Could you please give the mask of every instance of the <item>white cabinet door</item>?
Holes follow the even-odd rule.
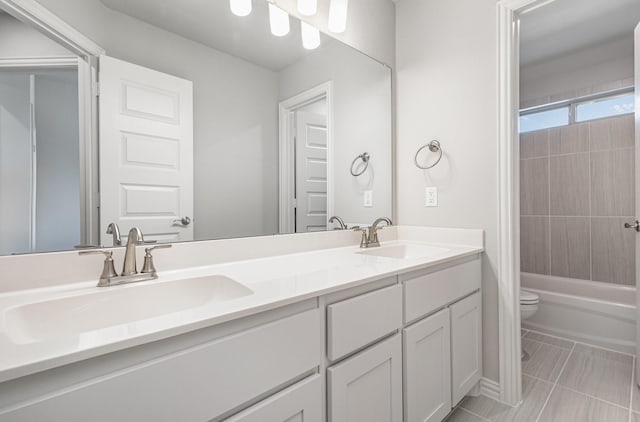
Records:
[[[402,367],[401,360],[402,356],[400,335],[397,334],[390,338],[343,361],[327,369],[328,403],[329,422],[402,422]]]
[[[455,405],[472,389],[482,376],[482,329],[481,294],[478,292],[456,303],[451,306],[451,338],[452,360],[452,404]]]
[[[403,330],[404,350],[404,366],[405,388],[404,394],[405,408],[405,422],[441,422],[451,410],[451,366],[450,343],[450,314],[449,309],[444,309],[436,314],[418,322]]]
[[[225,420],[229,422],[322,422],[322,392],[321,379],[320,375],[314,375],[273,396],[266,399],[246,410]]]

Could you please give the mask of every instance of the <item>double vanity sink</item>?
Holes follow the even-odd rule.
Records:
[[[158,279],[107,287],[96,287],[101,256],[93,260],[70,253],[50,254],[39,258],[42,265],[48,258],[59,266],[40,266],[47,269],[18,285],[5,277],[0,286],[0,419],[15,422],[35,420],[206,420],[239,422],[292,420],[297,414],[312,422],[353,420],[392,421],[439,421],[476,385],[482,375],[481,276],[482,231],[393,226],[381,232],[378,247],[359,248],[359,234],[345,231],[179,244],[157,258]],[[72,265],[80,274],[60,277]],[[104,396],[118,406],[100,406]],[[21,257],[20,267],[36,258]],[[114,250],[116,260],[122,259],[122,251]],[[381,397],[372,404],[369,397]]]
[[[117,333],[142,331],[145,325],[150,327],[155,319],[157,324],[174,325],[196,318],[197,310],[215,307],[255,294],[250,282],[244,283],[226,275],[217,274],[194,276],[187,270],[149,281],[106,288],[88,288],[84,284],[60,294],[51,293],[53,297],[6,308],[4,312],[4,334],[16,344],[29,344],[63,337],[80,336],[84,333]],[[324,255],[327,266],[341,261],[330,257],[340,255],[342,262],[338,266],[349,267],[359,267],[376,264],[384,264],[385,259],[402,262],[415,260],[430,261],[445,256],[452,251],[452,247],[441,247],[422,243],[394,241],[379,247],[367,249],[355,248],[346,248],[325,252],[315,252],[311,254],[321,261]],[[299,269],[296,277],[303,277],[310,267],[307,257],[298,255],[298,259],[307,270]],[[47,296],[41,292],[37,296]]]

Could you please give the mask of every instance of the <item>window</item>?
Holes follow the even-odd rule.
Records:
[[[620,115],[633,113],[635,108],[635,96],[633,88],[624,88],[613,92],[598,94],[587,97],[534,107],[520,112],[519,123],[521,133],[551,128],[597,119]]]
[[[534,131],[548,128],[561,126],[569,124],[569,106],[566,106],[543,111],[521,114],[519,119],[520,127],[520,133]]]
[[[633,93],[628,93],[611,97],[606,97],[590,101],[579,103],[576,106],[576,122],[580,122],[624,114],[633,113],[634,111],[634,107],[635,97]]]

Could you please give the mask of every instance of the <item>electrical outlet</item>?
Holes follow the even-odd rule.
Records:
[[[373,207],[373,191],[371,190],[366,190],[368,191],[364,191],[363,200],[363,206],[366,207]]]
[[[425,190],[425,206],[428,207],[437,207],[438,205],[438,196],[437,187],[426,187]]]

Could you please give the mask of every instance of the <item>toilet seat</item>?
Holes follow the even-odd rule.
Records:
[[[539,297],[537,294],[524,290],[520,290],[520,304],[523,305],[534,305],[539,303]]]

